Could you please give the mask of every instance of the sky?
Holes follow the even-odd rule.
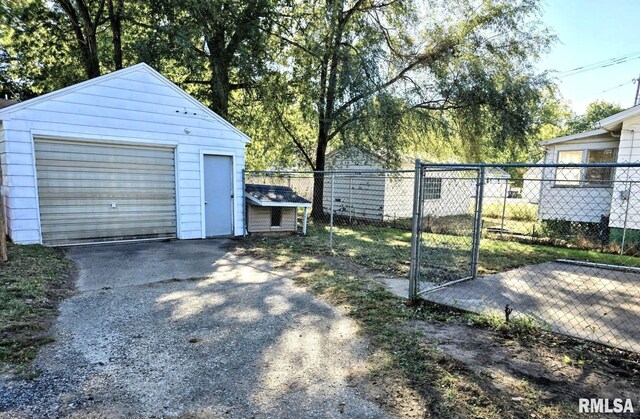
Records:
[[[632,107],[637,85],[631,81],[640,77],[640,34],[638,30],[640,23],[640,0],[546,0],[543,4],[543,22],[560,38],[538,65],[539,70],[556,70],[557,83],[564,98],[569,101],[573,111],[582,115],[590,102],[600,99],[619,104],[622,108]],[[626,62],[573,75],[561,74],[575,68],[623,56],[630,56]]]

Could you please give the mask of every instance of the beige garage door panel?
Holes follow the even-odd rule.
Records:
[[[87,143],[36,138],[35,144],[41,224],[44,243],[54,245],[100,241],[164,237],[176,237],[175,173],[173,149],[165,148]]]

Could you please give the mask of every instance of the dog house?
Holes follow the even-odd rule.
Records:
[[[245,187],[245,196],[247,208],[247,233],[281,232],[296,232],[298,228],[298,209],[302,207],[303,211],[302,232],[306,235],[307,219],[307,213],[312,204],[307,200],[298,195],[290,188],[285,186],[269,185],[247,184]]]

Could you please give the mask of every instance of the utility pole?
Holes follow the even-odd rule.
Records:
[[[637,83],[636,93],[634,102],[634,106],[640,105],[640,74],[637,79],[633,80]]]

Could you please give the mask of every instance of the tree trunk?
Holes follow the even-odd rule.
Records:
[[[230,93],[230,86],[228,72],[228,68],[221,62],[220,58],[210,57],[211,70],[210,89],[210,93],[211,109],[219,115],[226,119],[228,118],[229,97]]]
[[[114,8],[114,0],[109,0],[108,3],[110,28],[112,33],[112,42],[114,51],[113,54],[113,63],[116,71],[123,68],[122,47],[122,27],[121,22],[124,0],[116,0],[117,4]]]
[[[322,221],[326,218],[324,212],[323,204],[324,188],[324,175],[323,171],[325,170],[325,157],[328,141],[328,136],[324,127],[321,127],[319,133],[317,150],[316,151],[316,161],[314,177],[314,189],[311,215],[314,221]]]
[[[88,78],[93,78],[97,77],[101,75],[100,68],[100,64],[98,50],[98,46],[96,34],[93,30],[86,35],[87,49],[86,54],[87,60],[85,64],[86,72]]]

